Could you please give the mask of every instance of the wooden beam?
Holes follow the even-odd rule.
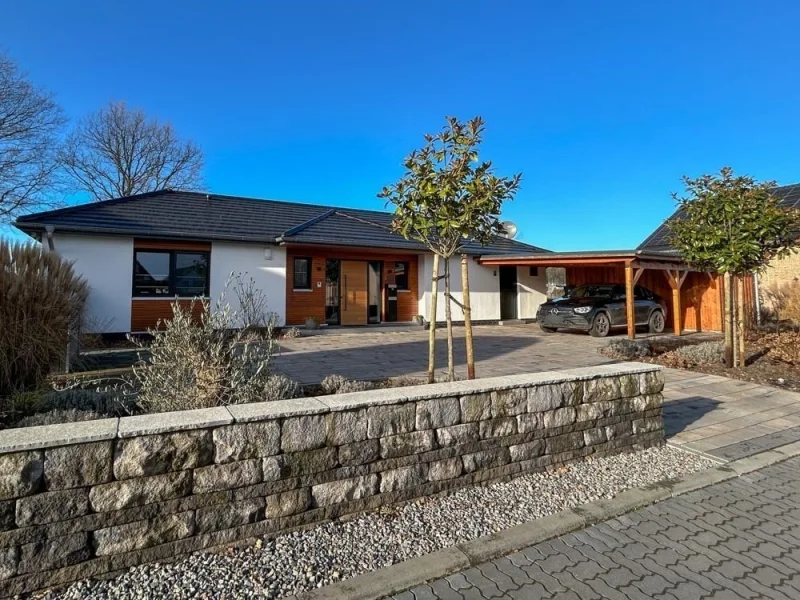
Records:
[[[636,260],[633,264],[634,266],[653,270],[663,270],[661,271],[672,270],[686,271],[690,270],[686,266],[679,263],[669,262],[646,261]]]
[[[643,268],[637,268],[635,272],[633,282],[634,287],[638,282],[645,269]]]
[[[673,311],[673,322],[674,334],[678,336],[682,335],[682,320],[681,297],[680,286],[672,287]]]
[[[635,339],[635,329],[636,325],[635,318],[634,291],[634,278],[633,267],[631,263],[626,263],[625,268],[626,298],[626,307],[627,329],[628,337],[631,339]]]

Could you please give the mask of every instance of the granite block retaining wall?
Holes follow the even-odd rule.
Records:
[[[352,513],[473,484],[551,468],[590,455],[606,455],[626,449],[641,449],[663,443],[662,399],[663,377],[657,366],[629,363],[580,369],[255,404],[0,431],[0,595],[11,595],[118,571],[147,561],[164,560],[194,551],[281,532]]]

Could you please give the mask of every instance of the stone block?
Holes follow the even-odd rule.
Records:
[[[370,463],[380,458],[380,442],[376,439],[372,439],[341,446],[338,449],[338,461],[340,465],[344,467],[362,465]]]
[[[264,508],[264,498],[253,498],[201,508],[196,511],[196,533],[200,534],[208,532],[234,528],[263,520]]]
[[[415,426],[416,408],[415,403],[409,402],[404,404],[372,407],[367,410],[368,422],[368,438],[373,439],[405,433],[413,431]]]
[[[465,473],[471,473],[482,469],[486,469],[498,467],[508,463],[510,459],[507,448],[497,448],[463,455],[462,460]]]
[[[12,547],[0,549],[0,581],[11,578],[13,576],[17,573],[17,567],[19,559],[19,552],[18,547]]]
[[[233,418],[226,406],[146,414],[120,418],[116,435],[120,438],[140,437],[141,436],[192,430],[205,430],[233,423]]]
[[[329,470],[335,468],[338,464],[338,452],[336,447],[327,447],[319,449],[293,453],[284,455],[284,465],[287,470],[288,476],[292,477],[311,474]]]
[[[0,455],[0,500],[10,499],[29,495],[39,491],[42,485],[43,475],[43,453],[38,451],[29,451]]]
[[[161,434],[129,438],[117,440],[114,459],[114,475],[117,480],[161,474],[200,467],[213,463],[213,444],[211,430],[196,430],[169,434]]]
[[[542,413],[524,413],[516,417],[517,423],[517,429],[518,433],[527,433],[539,430],[543,428],[543,420]]]
[[[663,396],[658,392],[657,394],[651,394],[632,398],[632,406],[634,411],[638,412],[642,412],[661,408],[663,404]]]
[[[575,450],[585,447],[585,442],[583,432],[574,432],[552,437],[546,439],[546,454],[556,454]]]
[[[214,446],[214,462],[219,464],[265,457],[278,454],[280,450],[280,426],[277,420],[235,424],[214,429],[212,434]]]
[[[66,536],[46,539],[22,545],[19,552],[18,574],[38,572],[65,567],[89,560],[92,555],[88,532],[82,532]]]
[[[664,385],[664,375],[663,370],[659,369],[660,370],[643,373],[638,374],[638,395],[646,395],[659,393],[663,391]]]
[[[616,377],[598,377],[584,381],[584,402],[612,401],[621,398],[621,393],[619,379]]]
[[[435,433],[437,443],[441,447],[449,447],[476,442],[480,439],[480,434],[478,421],[437,429]]]
[[[527,411],[528,390],[524,388],[511,388],[513,389],[502,390],[491,392],[491,412],[492,418],[506,417],[519,415]]]
[[[625,374],[618,377],[620,393],[620,398],[629,398],[639,394],[639,374]]]
[[[607,442],[606,430],[602,427],[598,428],[583,430],[584,442],[586,446],[591,446]]]
[[[237,488],[256,484],[262,482],[262,461],[257,459],[243,461],[203,467],[193,470],[193,493],[197,494]]]
[[[453,396],[449,398],[440,398],[422,401],[417,403],[416,408],[416,420],[415,425],[417,430],[436,429],[455,425],[459,423],[461,417],[459,400]]]
[[[479,393],[477,394],[468,395],[460,397],[461,417],[462,423],[467,423],[491,419],[491,393]]]
[[[606,435],[608,440],[613,440],[617,438],[627,437],[633,434],[632,425],[630,421],[625,421],[611,425],[605,426]]]
[[[436,447],[434,437],[434,432],[431,430],[426,430],[400,434],[380,439],[381,458],[392,458],[416,454],[433,450]]]
[[[311,501],[310,488],[301,488],[273,495],[266,497],[266,518],[272,519],[285,517],[304,512],[310,507]]]
[[[550,411],[560,407],[564,404],[564,388],[562,384],[556,383],[551,384],[546,384],[528,388],[527,412],[532,413],[536,413]]]
[[[661,418],[655,417],[657,418],[637,419],[632,422],[632,430],[635,435],[658,431],[663,429],[663,422]]]
[[[359,500],[373,495],[377,493],[379,476],[375,474],[368,475],[339,481],[334,481],[313,486],[311,492],[313,500],[315,506],[328,506],[344,502]]]
[[[432,462],[428,464],[428,481],[442,481],[457,478],[462,474],[463,466],[460,457],[455,457],[447,459]]]
[[[563,397],[563,404],[566,406],[576,406],[584,403],[584,386],[582,381],[578,380],[579,381],[567,381],[561,384],[560,383]]]
[[[525,460],[530,460],[538,457],[544,454],[546,445],[544,440],[536,440],[531,442],[515,445],[509,447],[510,459],[513,462],[517,462]]]
[[[361,410],[341,411],[334,412],[327,415],[326,425],[327,431],[327,444],[330,446],[339,446],[351,443],[359,442],[367,439],[368,426],[367,411],[364,409]]]
[[[7,500],[5,501],[0,501],[0,532],[12,529],[16,527],[15,520],[15,506],[16,504],[14,500]]]
[[[513,435],[517,433],[517,421],[515,417],[502,417],[484,421],[479,422],[480,438],[485,439],[498,438]]]
[[[55,490],[89,486],[105,483],[112,479],[112,441],[103,441],[92,443],[75,445],[46,449],[44,459],[44,477],[45,485],[48,490]]]
[[[117,434],[119,419],[114,418],[39,426],[13,428],[0,431],[0,454],[21,452],[27,450],[41,450],[45,448],[58,447],[114,439]]]
[[[320,414],[328,412],[329,408],[317,398],[303,397],[282,400],[228,405],[227,409],[237,423],[252,422],[259,422],[302,415]]]
[[[281,434],[281,449],[286,453],[310,450],[325,446],[327,433],[325,415],[311,415],[292,417],[283,420]]]
[[[286,455],[278,455],[264,458],[262,462],[262,478],[264,482],[277,481],[285,477],[288,477],[289,470],[286,466],[285,461]]]
[[[16,508],[16,523],[18,527],[25,527],[35,525],[39,525],[61,521],[82,516],[89,512],[88,489],[83,488],[40,493],[32,496],[17,499]]]
[[[93,544],[96,556],[104,556],[124,553],[189,537],[194,533],[195,527],[194,510],[104,528],[93,532]]]
[[[604,413],[601,402],[591,403],[579,405],[575,407],[576,413],[576,422],[594,421],[603,417]]]
[[[426,481],[427,471],[427,465],[421,464],[416,464],[409,466],[387,471],[381,473],[380,486],[380,492],[385,493],[398,491],[420,486]]]
[[[90,489],[89,496],[90,505],[94,512],[107,512],[155,503],[186,496],[192,494],[192,478],[191,471],[181,471],[176,473],[169,473],[148,477],[128,479],[95,486]]]
[[[573,407],[567,407],[545,412],[543,415],[543,422],[546,429],[568,426],[576,422],[576,409]]]

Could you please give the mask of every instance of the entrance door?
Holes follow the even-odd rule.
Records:
[[[341,325],[367,325],[368,304],[367,263],[360,261],[342,261],[340,283],[341,288],[340,321]]]
[[[517,319],[517,266],[499,266],[500,302],[500,316],[501,320],[512,320]]]

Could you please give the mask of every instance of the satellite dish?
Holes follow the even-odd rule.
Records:
[[[518,228],[514,222],[510,221],[503,221],[501,225],[503,232],[500,234],[504,237],[511,239],[515,238],[518,232]]]

